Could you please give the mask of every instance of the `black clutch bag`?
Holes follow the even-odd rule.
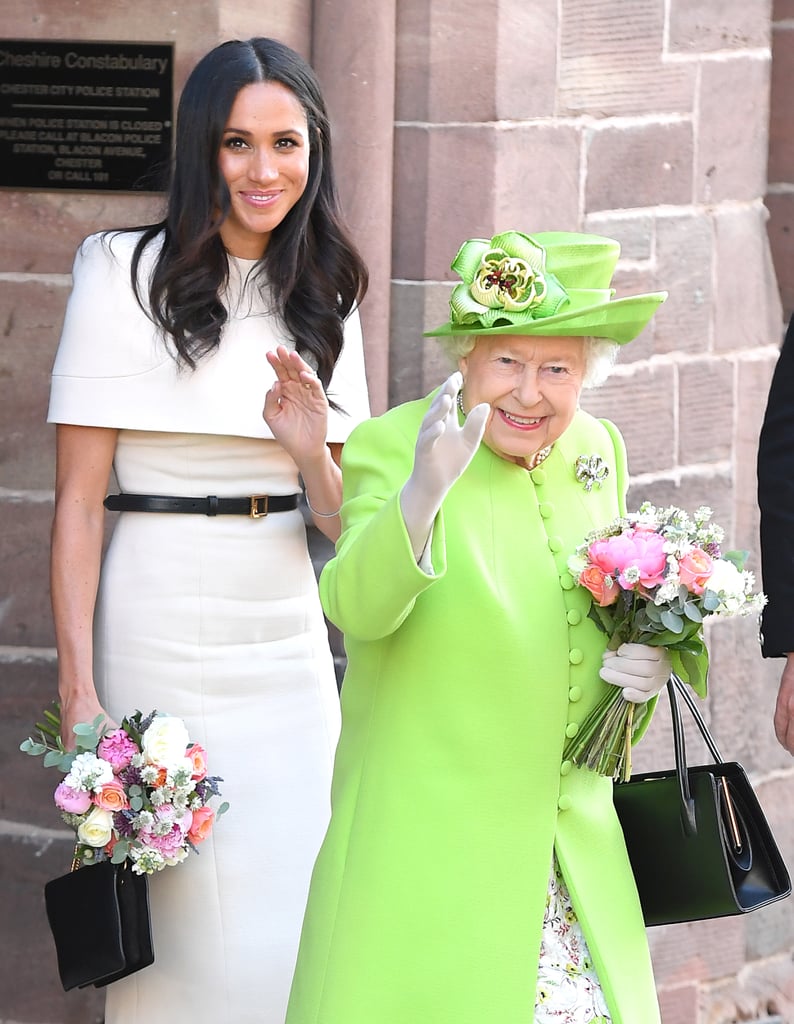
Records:
[[[614,803],[621,822],[646,924],[657,925],[713,918],[750,912],[791,894],[790,877],[763,812],[742,766],[735,762],[724,762],[689,690],[682,681],[673,675],[667,685],[672,720],[676,767],[672,770],[640,774],[614,786]],[[677,696],[683,697],[716,763],[709,765],[686,766],[683,724]]]
[[[149,911],[148,880],[146,874],[135,874],[127,864],[114,864],[108,859],[49,881],[45,886],[45,901],[47,916],[56,947],[59,973],[64,990],[91,985],[102,987],[154,963]]]

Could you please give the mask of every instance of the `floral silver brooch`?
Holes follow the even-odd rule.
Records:
[[[601,457],[595,453],[591,455],[580,455],[577,459],[575,465],[575,476],[588,492],[592,490],[594,486],[600,488],[609,474],[609,468]]]

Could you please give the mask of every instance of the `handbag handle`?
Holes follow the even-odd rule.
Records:
[[[677,696],[681,696],[689,709],[715,763],[722,763],[722,756],[691,694],[684,683],[675,673],[671,673],[667,686],[672,721],[676,771],[678,781],[681,804],[681,820],[685,835],[692,836],[697,833],[697,825],[695,813],[695,804],[690,791],[685,748],[684,728]],[[728,822],[732,845],[738,854],[744,845],[726,779],[721,775],[720,781]]]
[[[691,795],[686,760],[684,728],[676,693],[676,686],[674,680],[680,682],[672,672],[666,684],[669,701],[672,725],[676,773],[678,784],[681,807],[681,821],[685,835],[689,837],[696,835],[697,831],[697,826],[694,801]],[[705,721],[701,724],[705,729]]]

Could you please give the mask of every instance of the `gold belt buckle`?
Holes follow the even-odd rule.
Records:
[[[268,495],[254,495],[250,497],[250,518],[255,519],[262,518],[268,516]]]

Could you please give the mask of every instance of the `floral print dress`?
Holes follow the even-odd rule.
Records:
[[[544,917],[536,992],[535,1024],[611,1024],[611,1018],[585,938],[573,907],[568,890],[555,856],[550,877]]]

